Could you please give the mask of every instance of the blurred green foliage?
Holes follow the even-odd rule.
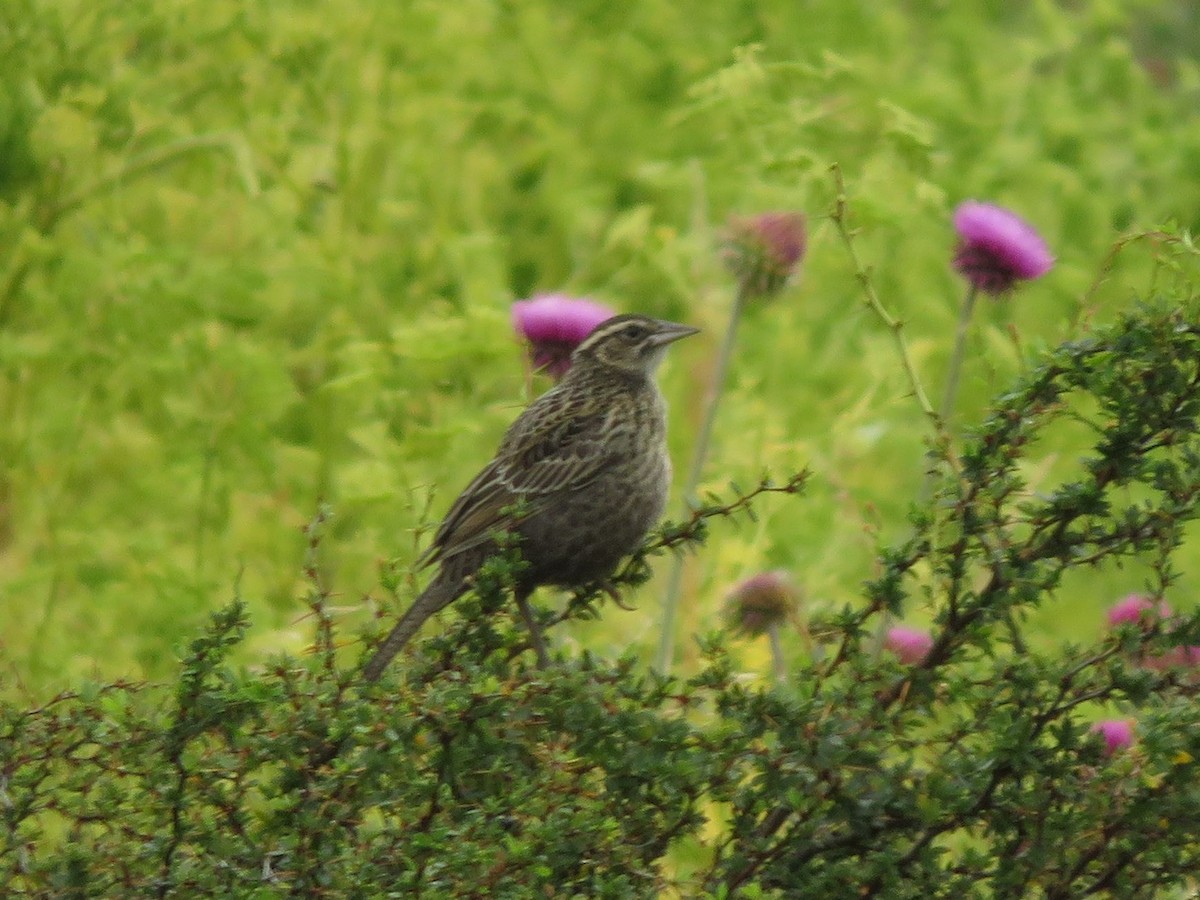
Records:
[[[250,627],[244,602],[227,603],[194,641],[172,686],[85,682],[41,705],[0,704],[0,883],[28,896],[837,897],[980,897],[1191,896],[1200,859],[1200,713],[1194,651],[1200,646],[1200,614],[1128,622],[1097,641],[1046,652],[1023,649],[1015,636],[1026,611],[1050,605],[1066,572],[1140,559],[1155,572],[1154,597],[1172,587],[1184,528],[1200,514],[1200,312],[1195,296],[1175,304],[1141,304],[1115,324],[1049,352],[995,404],[959,454],[942,451],[929,505],[911,517],[912,537],[882,557],[861,603],[812,618],[819,651],[792,660],[786,678],[768,687],[744,676],[714,634],[701,641],[704,663],[686,678],[661,675],[627,652],[617,662],[588,652],[559,652],[547,668],[533,667],[527,632],[503,614],[520,561],[514,551],[490,559],[440,635],[421,642],[375,684],[339,660],[340,631],[317,558],[328,519],[313,519],[305,564],[313,653],[305,659],[278,653],[252,671],[230,662]],[[809,479],[800,475],[698,508],[686,521],[663,527],[611,581],[619,591],[646,578],[648,558],[702,543],[710,525],[752,513],[768,496],[795,495]],[[1083,429],[1091,452],[1047,498],[1030,496],[1021,466],[1057,422]],[[926,654],[906,662],[875,652],[880,621],[922,595],[935,597],[938,613]],[[1131,745],[1108,754],[1092,725],[1111,706],[1138,717]],[[591,617],[609,598],[601,584],[573,595],[567,618]]]
[[[813,235],[802,281],[746,321],[706,480],[710,488],[808,464],[815,474],[801,503],[765,502],[756,525],[724,530],[691,574],[682,629],[690,634],[716,621],[725,587],[762,567],[795,571],[816,610],[858,603],[878,545],[906,537],[905,511],[921,492],[926,433],[883,329],[863,312],[852,268],[827,222],[834,162],[844,171],[861,254],[883,299],[904,322],[921,373],[935,387],[947,361],[961,287],[949,269],[951,208],[968,196],[1003,203],[1035,222],[1060,259],[1052,275],[980,316],[959,408],[970,423],[1037,350],[1116,315],[1134,294],[1190,285],[1195,273],[1140,251],[1107,256],[1122,231],[1200,225],[1200,82],[1182,3],[1114,2],[1075,4],[796,2],[721,3],[371,2],[362,4],[10,0],[0,7],[0,584],[3,689],[42,694],[82,675],[165,677],[188,636],[236,588],[252,615],[246,662],[307,641],[297,600],[306,521],[322,498],[337,511],[322,551],[347,636],[370,615],[381,566],[403,573],[426,527],[480,465],[532,388],[508,326],[508,303],[537,290],[565,290],[706,327],[665,372],[676,460],[684,459],[732,288],[714,256],[714,233],[728,213],[788,207],[808,211]],[[1137,565],[1068,579],[1039,632],[1047,642],[1099,632],[1098,610],[1147,576]],[[641,608],[571,632],[602,652],[654,646],[655,586],[643,590]],[[1030,489],[1053,485],[1083,444],[1067,433],[1026,464]],[[1197,549],[1185,547],[1178,591],[1193,593]]]
[[[39,895],[360,893],[783,896],[844,891],[883,896],[1131,896],[1188,885],[1197,867],[1197,682],[1190,672],[1150,663],[1200,643],[1200,617],[1101,634],[1103,607],[1143,586],[1187,612],[1197,585],[1196,229],[1200,224],[1199,34],[1186,2],[833,2],[562,4],[492,0],[274,4],[10,0],[0,7],[0,862],[8,888]],[[411,564],[429,528],[542,380],[527,373],[507,318],[512,299],[558,289],[705,326],[664,372],[676,461],[686,460],[734,288],[714,249],[727,214],[803,209],[812,229],[802,278],[779,298],[747,312],[703,487],[726,499],[664,531],[657,546],[708,540],[685,579],[678,680],[649,672],[660,584],[642,587],[634,613],[577,596],[560,616],[555,677],[527,668],[496,583],[466,597],[375,689],[355,687],[356,635],[412,597]],[[1035,223],[1059,258],[1051,275],[979,310],[955,425],[964,441],[932,451],[957,473],[927,480],[930,436],[886,331],[861,301],[864,278],[900,320],[922,380],[937,395],[964,287],[950,270],[952,207],[970,197],[1005,204]],[[806,593],[806,628],[787,630],[792,680],[765,688],[765,642],[691,641],[717,622],[727,586],[763,569],[788,569]],[[933,626],[931,654],[910,668],[876,652],[880,628],[894,615]],[[1086,729],[1098,716],[1138,714],[1136,748],[1108,761]],[[807,468],[786,490],[731,502],[727,485]],[[831,222],[837,165],[845,184],[857,270]],[[622,576],[635,587],[649,575],[639,556]]]

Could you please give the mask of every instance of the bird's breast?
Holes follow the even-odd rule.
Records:
[[[530,566],[530,579],[539,583],[574,585],[606,577],[622,558],[635,551],[664,512],[671,481],[671,465],[666,449],[665,404],[656,390],[650,395],[638,398],[622,410],[615,406],[604,448],[605,462],[589,480],[563,493],[521,526],[526,561]]]

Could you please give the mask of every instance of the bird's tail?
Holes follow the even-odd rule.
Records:
[[[377,681],[391,661],[421,627],[430,616],[444,608],[461,593],[438,577],[417,598],[380,645],[362,672],[363,681],[369,683]]]

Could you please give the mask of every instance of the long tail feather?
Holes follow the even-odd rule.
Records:
[[[398,654],[429,617],[446,606],[456,598],[460,592],[456,592],[440,579],[435,579],[415,601],[400,619],[379,647],[362,672],[362,680],[368,683],[377,681],[393,658]]]

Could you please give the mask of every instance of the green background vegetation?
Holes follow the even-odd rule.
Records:
[[[828,220],[834,162],[844,172],[861,254],[884,301],[902,319],[927,388],[938,393],[963,287],[948,267],[953,205],[968,197],[1000,202],[1035,222],[1058,257],[1056,270],[1009,301],[980,308],[960,400],[960,422],[970,423],[1039,349],[1114,317],[1139,293],[1190,285],[1195,272],[1156,265],[1147,239],[1106,265],[1113,242],[1125,231],[1200,225],[1200,81],[1187,3],[643,2],[192,3],[11,0],[0,6],[0,665],[4,689],[42,694],[89,675],[166,678],[181,645],[236,589],[253,619],[244,663],[309,641],[299,597],[305,523],[323,498],[336,512],[321,553],[347,643],[380,601],[379,564],[409,564],[427,527],[487,457],[505,426],[543,381],[529,379],[507,320],[512,299],[556,289],[704,326],[706,335],[681,346],[664,374],[677,470],[685,466],[708,372],[733,290],[713,248],[728,213],[792,207],[810,214],[811,244],[801,280],[745,322],[705,484],[714,488],[808,465],[815,471],[805,497],[767,502],[757,523],[719,529],[692,571],[682,608],[685,633],[715,625],[727,586],[766,567],[792,570],[818,609],[857,603],[879,544],[904,538],[906,509],[920,495],[927,424],[919,417],[884,329],[863,309],[853,269]],[[1038,624],[1042,641],[1098,635],[1102,608],[1144,581],[1132,567],[1072,576]],[[560,634],[609,654],[631,644],[653,653],[660,581],[639,595],[640,609]],[[1029,484],[1048,491],[1073,464],[1081,435],[1050,436]],[[1173,604],[1190,609],[1199,558],[1188,547]]]

